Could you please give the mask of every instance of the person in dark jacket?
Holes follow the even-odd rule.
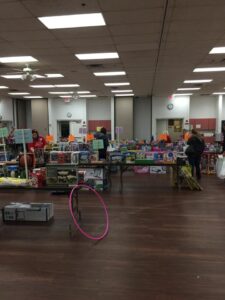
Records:
[[[225,124],[223,124],[222,132],[223,136],[223,142],[222,147],[223,145],[223,150],[221,151],[225,152]]]
[[[186,151],[187,157],[188,155],[189,164],[191,165],[192,169],[192,176],[194,176],[194,171],[196,168],[196,176],[199,181],[201,178],[200,164],[201,160],[201,156],[205,148],[205,143],[203,138],[196,130],[192,129],[191,133],[191,137],[188,139],[187,143],[189,147],[188,148]]]
[[[104,148],[102,149],[97,150],[99,151],[99,159],[106,159],[107,155],[107,149],[109,145],[109,141],[108,139],[107,132],[106,128],[102,127],[100,131],[101,132],[96,133],[95,136],[97,139],[101,139],[103,140],[103,144]]]

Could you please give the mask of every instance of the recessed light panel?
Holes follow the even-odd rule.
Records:
[[[225,47],[216,47],[212,48],[212,50],[208,53],[211,54],[221,54],[225,53]]]
[[[199,90],[202,89],[197,87],[195,88],[179,88],[176,90],[181,91],[195,90]]]
[[[118,97],[122,97],[133,96],[135,95],[132,93],[128,93],[130,94],[117,94],[114,96]]]
[[[214,92],[213,95],[225,95],[225,92]]]
[[[131,84],[128,82],[118,82],[116,83],[104,83],[105,86],[127,86]]]
[[[54,85],[30,85],[30,87],[35,88],[54,88]]]
[[[60,88],[66,88],[77,87],[81,86],[78,84],[61,84],[57,85],[54,85],[55,87]]]
[[[90,94],[90,91],[77,91],[78,94]]]
[[[24,96],[24,98],[29,99],[40,99],[44,97],[40,96]]]
[[[75,92],[71,91],[67,91],[69,92],[64,91],[62,92],[49,92],[49,94],[62,95],[63,95],[66,94],[64,95],[68,94],[72,94]]]
[[[104,26],[106,25],[102,13],[91,13],[87,14],[81,14],[67,15],[57,16],[41,17],[37,18],[49,29],[53,29],[72,28],[87,27],[100,26]]]
[[[6,86],[0,86],[0,89],[8,89],[8,87]]]
[[[179,96],[190,96],[194,94],[192,93],[183,93],[181,94],[175,94],[171,95],[176,97]]]
[[[113,90],[110,92],[115,93],[131,93],[134,91],[132,90]]]
[[[61,74],[45,74],[47,78],[60,78],[65,77]]]
[[[110,72],[95,72],[94,75],[97,76],[121,76],[126,75],[126,72],[124,71],[114,71]]]
[[[212,82],[212,79],[200,79],[196,80],[186,80],[183,82],[188,84],[189,83],[195,83],[193,84],[197,83],[195,84],[202,83],[207,83]]]
[[[218,72],[225,71],[225,67],[204,67],[202,68],[196,68],[192,71],[195,72]]]
[[[90,60],[107,59],[115,59],[119,58],[119,56],[117,52],[109,52],[107,53],[98,53],[76,54],[74,55],[80,60]]]
[[[7,75],[2,75],[0,76],[6,79],[22,79],[22,75],[9,75],[5,74]]]
[[[83,98],[93,98],[98,96],[95,95],[81,95],[78,97]]]
[[[34,62],[38,61],[38,60],[31,56],[14,56],[10,57],[0,57],[0,63],[23,63]]]
[[[11,95],[28,95],[31,93],[25,92],[12,92],[7,94]]]

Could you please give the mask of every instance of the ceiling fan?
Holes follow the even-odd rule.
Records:
[[[39,69],[33,69],[28,65],[30,64],[26,64],[24,68],[20,69],[12,69],[18,72],[6,73],[9,74],[13,75],[20,74],[21,74],[21,79],[23,80],[30,79],[28,80],[33,81],[37,78],[46,78],[46,76],[44,75],[40,75],[36,73]]]

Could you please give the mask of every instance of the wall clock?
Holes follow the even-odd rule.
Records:
[[[72,117],[72,113],[70,112],[68,112],[67,115],[68,118],[71,118]]]
[[[171,103],[170,102],[167,106],[167,107],[168,110],[172,110],[174,107],[175,106]]]

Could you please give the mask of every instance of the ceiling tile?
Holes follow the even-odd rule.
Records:
[[[86,1],[80,0],[73,1],[75,0],[22,0],[22,2],[26,8],[28,8],[32,13],[34,15],[39,17],[44,16],[62,15],[69,14],[87,13],[94,12],[98,12],[100,9],[97,0],[90,0]],[[87,4],[84,6],[81,4],[83,3]]]
[[[16,18],[14,19],[21,18],[28,18],[32,17],[32,16],[28,10],[19,2],[17,1],[18,2],[13,2],[1,3],[0,12],[0,19],[11,19]],[[14,22],[16,22],[15,20]]]

